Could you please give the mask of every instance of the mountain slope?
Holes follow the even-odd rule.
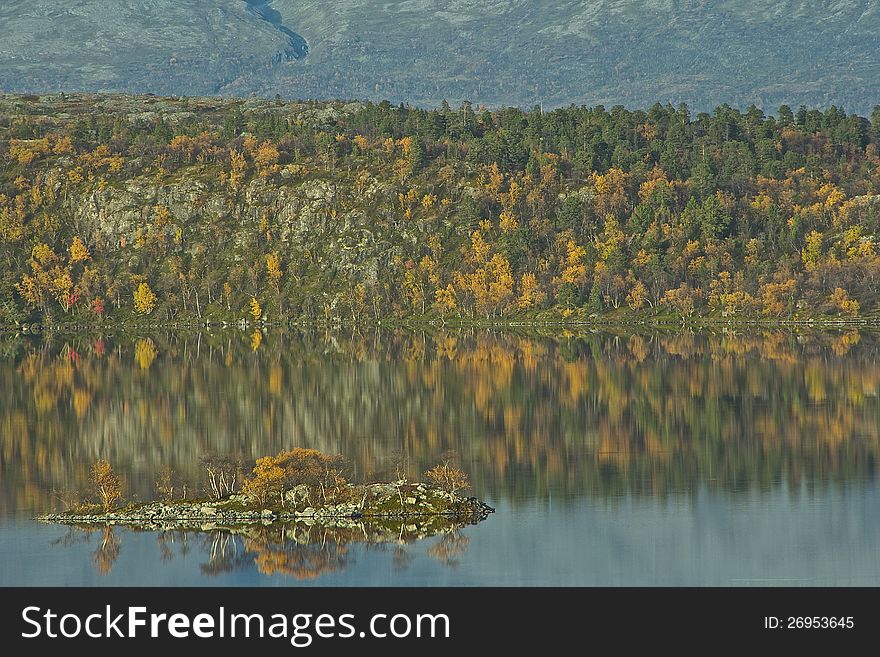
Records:
[[[106,91],[133,90],[171,94],[212,93],[225,83],[235,79],[244,71],[262,71],[279,62],[305,56],[306,46],[302,38],[274,23],[260,2],[249,3],[236,0],[80,0],[64,3],[48,1],[8,0],[0,5],[0,89],[24,92],[89,90]]]
[[[779,104],[842,105],[853,111],[869,113],[880,66],[880,3],[876,0],[720,0],[549,0],[538,3],[526,0],[210,0],[80,1],[59,11],[49,0],[6,2],[0,14],[0,88],[24,91],[90,89],[166,93],[281,94],[286,97],[356,97],[428,104],[466,99],[489,105],[564,105],[569,103],[647,105],[655,101],[686,102],[703,110],[724,102],[775,109]]]

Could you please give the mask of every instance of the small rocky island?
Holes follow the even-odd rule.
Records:
[[[396,521],[410,519],[437,525],[450,521],[481,521],[495,509],[472,497],[464,497],[429,484],[399,481],[390,483],[374,483],[354,487],[362,499],[333,504],[313,504],[309,499],[307,487],[302,484],[286,492],[284,506],[267,506],[246,494],[233,494],[218,500],[202,500],[165,502],[155,501],[109,510],[84,508],[39,516],[38,520],[49,523],[126,525],[147,529],[211,529],[236,525],[281,522],[299,522],[337,527],[350,526],[367,521]]]
[[[92,468],[90,478],[96,503],[79,505],[66,511],[38,516],[38,521],[71,525],[116,525],[148,530],[198,530],[231,529],[278,523],[300,523],[335,528],[411,524],[425,534],[438,533],[445,525],[460,526],[484,520],[494,509],[474,497],[466,497],[457,492],[470,487],[467,475],[447,462],[425,472],[429,482],[412,482],[406,479],[385,483],[352,484],[342,475],[341,457],[331,457],[315,450],[298,448],[275,456],[258,459],[252,471],[238,488],[235,464],[228,460],[209,463],[207,467],[210,496],[203,499],[175,499],[170,474],[159,488],[164,499],[118,506],[122,482],[106,461],[98,461]]]

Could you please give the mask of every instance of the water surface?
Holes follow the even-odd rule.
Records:
[[[434,586],[453,585],[880,586],[880,488],[876,476],[880,437],[880,344],[872,333],[752,333],[530,336],[485,331],[369,332],[122,336],[38,340],[9,336],[0,341],[0,585],[379,585]],[[171,466],[193,495],[205,484],[199,457],[218,453],[249,460],[296,446],[345,455],[353,479],[419,478],[425,470],[450,455],[471,475],[473,493],[498,509],[487,521],[442,536],[369,544],[355,540],[259,542],[229,535],[94,530],[89,532],[35,523],[34,514],[60,508],[63,491],[86,488],[89,464],[106,457],[125,477],[130,498],[151,499],[157,473]]]

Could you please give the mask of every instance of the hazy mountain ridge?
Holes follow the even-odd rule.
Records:
[[[273,23],[259,2],[250,3],[237,0],[123,0],[81,0],[64,5],[42,0],[31,2],[13,0],[0,5],[0,88],[16,91],[72,91],[82,89],[101,91],[139,90],[146,92],[180,94],[216,92],[222,85],[239,77],[243,70],[260,71],[284,61],[304,56],[307,48],[302,37]]]
[[[60,9],[48,0],[12,1],[0,10],[0,88],[18,91],[95,90],[179,94],[276,95],[303,98],[371,98],[430,105],[467,99],[487,105],[646,104],[683,101],[702,109],[725,103],[774,109],[780,104],[839,105],[867,114],[874,103],[874,83],[880,76],[880,1],[844,0],[825,2],[749,0],[711,2],[704,0],[616,0],[531,2],[524,0],[337,0],[149,0],[84,0]]]

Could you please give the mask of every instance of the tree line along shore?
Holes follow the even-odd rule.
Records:
[[[880,264],[880,106],[867,118],[842,110],[780,107],[774,114],[722,105],[709,114],[660,104],[644,109],[585,107],[486,110],[468,103],[431,109],[368,103],[74,94],[49,96],[1,95],[0,105],[0,325],[23,327],[309,323],[551,324],[599,322],[877,323]]]

